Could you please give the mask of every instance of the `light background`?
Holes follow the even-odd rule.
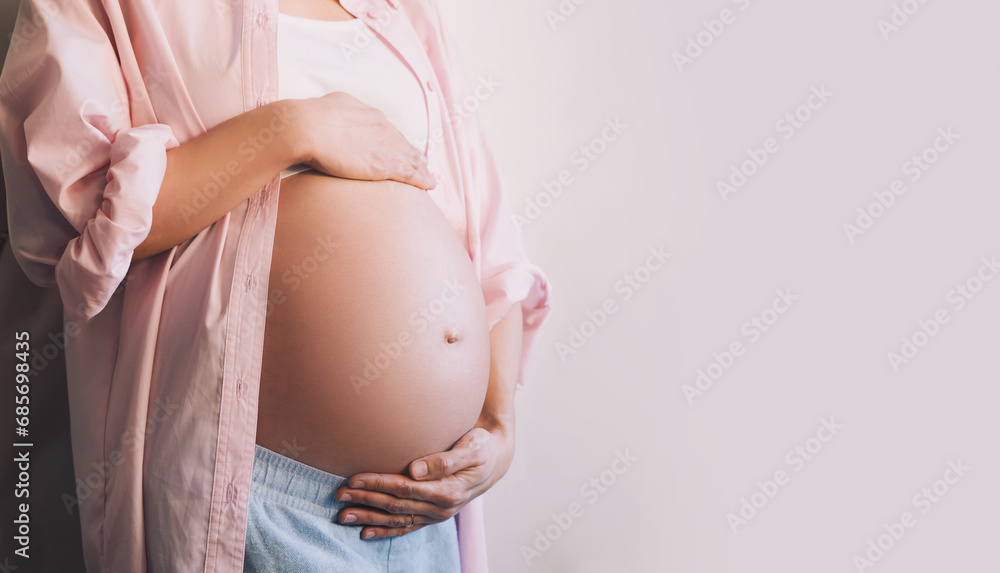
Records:
[[[515,211],[522,214],[562,169],[571,169],[576,180],[523,230],[528,253],[552,280],[554,310],[518,396],[517,453],[513,467],[486,497],[491,568],[499,572],[893,572],[997,571],[1000,519],[997,404],[1000,280],[988,281],[960,312],[945,297],[976,274],[983,256],[1000,255],[998,177],[1000,5],[980,0],[797,2],[792,0],[627,2],[585,1],[553,29],[545,17],[559,2],[440,0],[446,24],[456,38],[472,82],[490,75],[503,86],[477,109],[498,156]],[[723,201],[715,185],[770,136],[781,146],[738,192]],[[733,342],[742,341],[747,351],[691,405],[681,390]],[[887,357],[941,307],[951,317],[912,360],[894,372]],[[781,469],[790,480],[735,534],[727,515]],[[736,17],[695,61],[679,71],[672,57],[727,7]],[[908,187],[852,245],[843,230],[898,177]],[[949,127],[961,136],[917,182],[902,171],[905,162],[934,143],[937,129]],[[606,119],[618,117],[629,126],[585,172],[570,161],[575,150],[600,135]],[[662,245],[673,258],[626,302],[614,284],[646,263],[648,248]],[[776,122],[805,102],[813,85],[834,94],[789,141],[776,131]],[[740,332],[744,322],[770,307],[778,288],[800,297],[756,343]],[[564,362],[556,350],[609,297],[620,309]],[[854,561],[906,511],[916,520],[873,566],[858,568]],[[785,453],[808,442],[831,416],[843,428],[803,465],[789,465]],[[613,467],[617,450],[639,458],[595,500],[579,488]],[[970,467],[937,503],[914,505],[914,496],[944,477],[950,460]],[[546,549],[527,559],[523,551],[560,527],[556,518],[576,501],[584,510]],[[887,40],[878,28],[896,7],[916,12]]]

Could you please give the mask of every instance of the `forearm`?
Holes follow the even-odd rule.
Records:
[[[297,116],[301,112],[297,100],[281,100],[255,109],[222,123],[196,138],[168,151],[166,173],[153,208],[153,219],[149,235],[133,254],[133,261],[153,256],[192,237],[222,217],[262,187],[282,170],[304,159],[305,150]]]
[[[493,326],[490,333],[490,346],[491,356],[489,381],[485,403],[477,426],[492,431],[498,430],[507,433],[513,431],[514,419],[514,400],[517,379],[521,364],[523,322],[521,305],[517,302],[502,319]]]

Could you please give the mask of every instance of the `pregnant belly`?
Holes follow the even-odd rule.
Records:
[[[365,471],[405,474],[408,463],[424,455],[447,450],[477,422],[485,397],[489,374],[489,331],[482,291],[467,252],[428,193],[401,183],[345,180],[308,171],[282,180],[269,284],[270,302],[266,321],[256,443],[341,477]]]

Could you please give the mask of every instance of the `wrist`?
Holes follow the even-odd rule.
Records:
[[[505,438],[513,438],[514,428],[514,420],[512,415],[507,416],[491,412],[482,411],[478,421],[476,427],[482,428],[488,431],[492,434],[497,434],[501,435]]]
[[[497,455],[496,462],[491,479],[491,486],[506,474],[513,462],[515,441],[513,419],[506,419],[488,415],[484,413],[480,418],[476,426],[489,432],[497,444]]]
[[[271,104],[277,107],[276,112],[279,117],[283,118],[286,128],[281,131],[286,149],[284,167],[311,161],[313,156],[309,124],[307,120],[308,100],[300,99],[277,100]]]

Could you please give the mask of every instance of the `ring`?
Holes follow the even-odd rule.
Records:
[[[413,514],[410,514],[411,519],[411,523],[406,527],[412,527],[414,524],[414,518]]]

